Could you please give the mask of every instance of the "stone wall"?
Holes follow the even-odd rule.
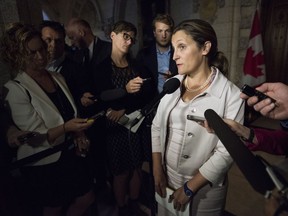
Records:
[[[240,85],[241,83],[242,69],[249,37],[252,19],[256,6],[256,0],[193,0],[189,1],[183,0],[170,0],[170,6],[169,10],[176,24],[186,19],[198,18],[206,20],[212,25],[216,32],[218,39],[218,49],[224,52],[229,61],[230,67],[230,72],[229,77],[235,84]],[[36,22],[40,20],[38,15],[41,8],[37,10],[37,4],[31,7],[31,1],[38,2],[50,19],[58,21],[65,24],[71,17],[81,17],[89,21],[95,33],[102,39],[109,40],[109,33],[111,29],[111,25],[116,21],[123,19],[131,22],[137,26],[139,31],[138,36],[138,41],[141,41],[141,21],[139,17],[139,10],[140,0],[41,0],[43,1],[27,0],[23,1],[19,0],[0,0],[1,17],[0,22],[1,32],[6,22],[22,20],[22,14],[19,19],[19,14],[17,8],[19,4],[23,6],[25,1],[25,10],[29,13],[32,7],[36,8],[34,12],[24,19]],[[140,46],[138,42],[132,49],[132,54],[136,54]],[[38,17],[35,19],[31,18]]]
[[[203,19],[209,22],[215,30],[218,38],[218,46],[219,50],[223,51],[229,61],[230,67],[229,77],[235,84],[240,85],[241,83],[243,63],[245,56],[248,43],[252,19],[256,8],[256,0],[205,0],[193,0],[188,2],[184,0],[171,0],[171,14],[175,20],[176,24],[186,19]]]

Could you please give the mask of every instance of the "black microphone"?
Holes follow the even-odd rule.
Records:
[[[160,101],[164,95],[173,93],[175,91],[179,88],[180,84],[180,83],[179,79],[175,78],[171,78],[164,83],[162,92],[153,99],[152,102],[151,102],[142,109],[141,108],[140,114],[135,118],[131,124],[131,128],[138,123],[141,119],[149,114]]]
[[[252,187],[258,192],[264,195],[269,191],[274,190],[275,186],[271,179],[266,171],[265,165],[261,161],[261,160],[252,153],[243,143],[239,138],[229,127],[217,113],[213,109],[209,109],[205,111],[204,115],[207,120],[209,125],[215,132],[218,137],[226,148],[229,153]]]
[[[180,83],[179,79],[175,78],[170,78],[172,79],[169,79],[164,83],[162,92],[154,98],[152,102],[151,102],[147,105],[141,110],[141,113],[145,116],[151,113],[156,105],[158,104],[164,95],[173,93],[174,92],[179,88],[180,84]]]
[[[89,97],[89,99],[94,100],[99,100],[105,102],[116,100],[121,98],[125,96],[127,93],[124,89],[120,88],[115,88],[117,89],[112,89],[106,90],[102,92],[101,93],[100,95]]]

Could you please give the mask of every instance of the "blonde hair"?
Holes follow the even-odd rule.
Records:
[[[28,43],[32,38],[37,37],[41,38],[41,36],[40,32],[36,30],[33,26],[20,23],[12,23],[6,30],[3,34],[0,40],[0,43],[1,57],[5,63],[6,62],[13,69],[24,70],[26,67],[27,62],[28,58],[31,53],[31,52],[27,46]],[[44,42],[43,41],[43,46],[46,46]]]

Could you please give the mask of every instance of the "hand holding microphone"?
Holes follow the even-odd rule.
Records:
[[[258,192],[265,195],[267,192],[272,190],[275,186],[272,181],[265,169],[264,164],[245,146],[239,138],[229,127],[215,111],[211,109],[205,111],[204,115],[208,122],[210,127],[212,128],[238,166],[252,187]]]
[[[131,128],[134,126],[144,118],[152,112],[155,107],[156,106],[157,106],[160,101],[166,94],[170,94],[174,92],[179,88],[180,84],[180,83],[179,79],[175,78],[171,78],[164,83],[163,87],[163,91],[158,95],[148,104],[142,109],[141,109],[140,113],[132,122],[130,126]],[[140,126],[139,124],[138,127]]]
[[[89,92],[85,92],[81,98],[80,100],[82,105],[85,107],[87,107],[93,104],[98,100],[93,98],[95,96]]]

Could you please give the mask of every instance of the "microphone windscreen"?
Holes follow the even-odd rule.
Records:
[[[115,88],[117,89],[112,89],[104,91],[100,94],[100,99],[103,101],[111,101],[119,99],[125,96],[126,95],[126,91],[124,89],[120,88]]]
[[[180,83],[179,79],[175,78],[172,78],[168,80],[164,83],[163,88],[163,92],[168,93],[166,94],[170,94],[177,90],[178,89],[180,85]]]
[[[275,186],[268,174],[266,170],[265,166],[260,159],[255,156],[244,144],[239,138],[229,127],[215,111],[211,109],[205,111],[204,115],[209,125],[214,131],[238,166],[239,168],[250,184],[256,191],[264,195],[265,195],[267,191],[273,190]]]

